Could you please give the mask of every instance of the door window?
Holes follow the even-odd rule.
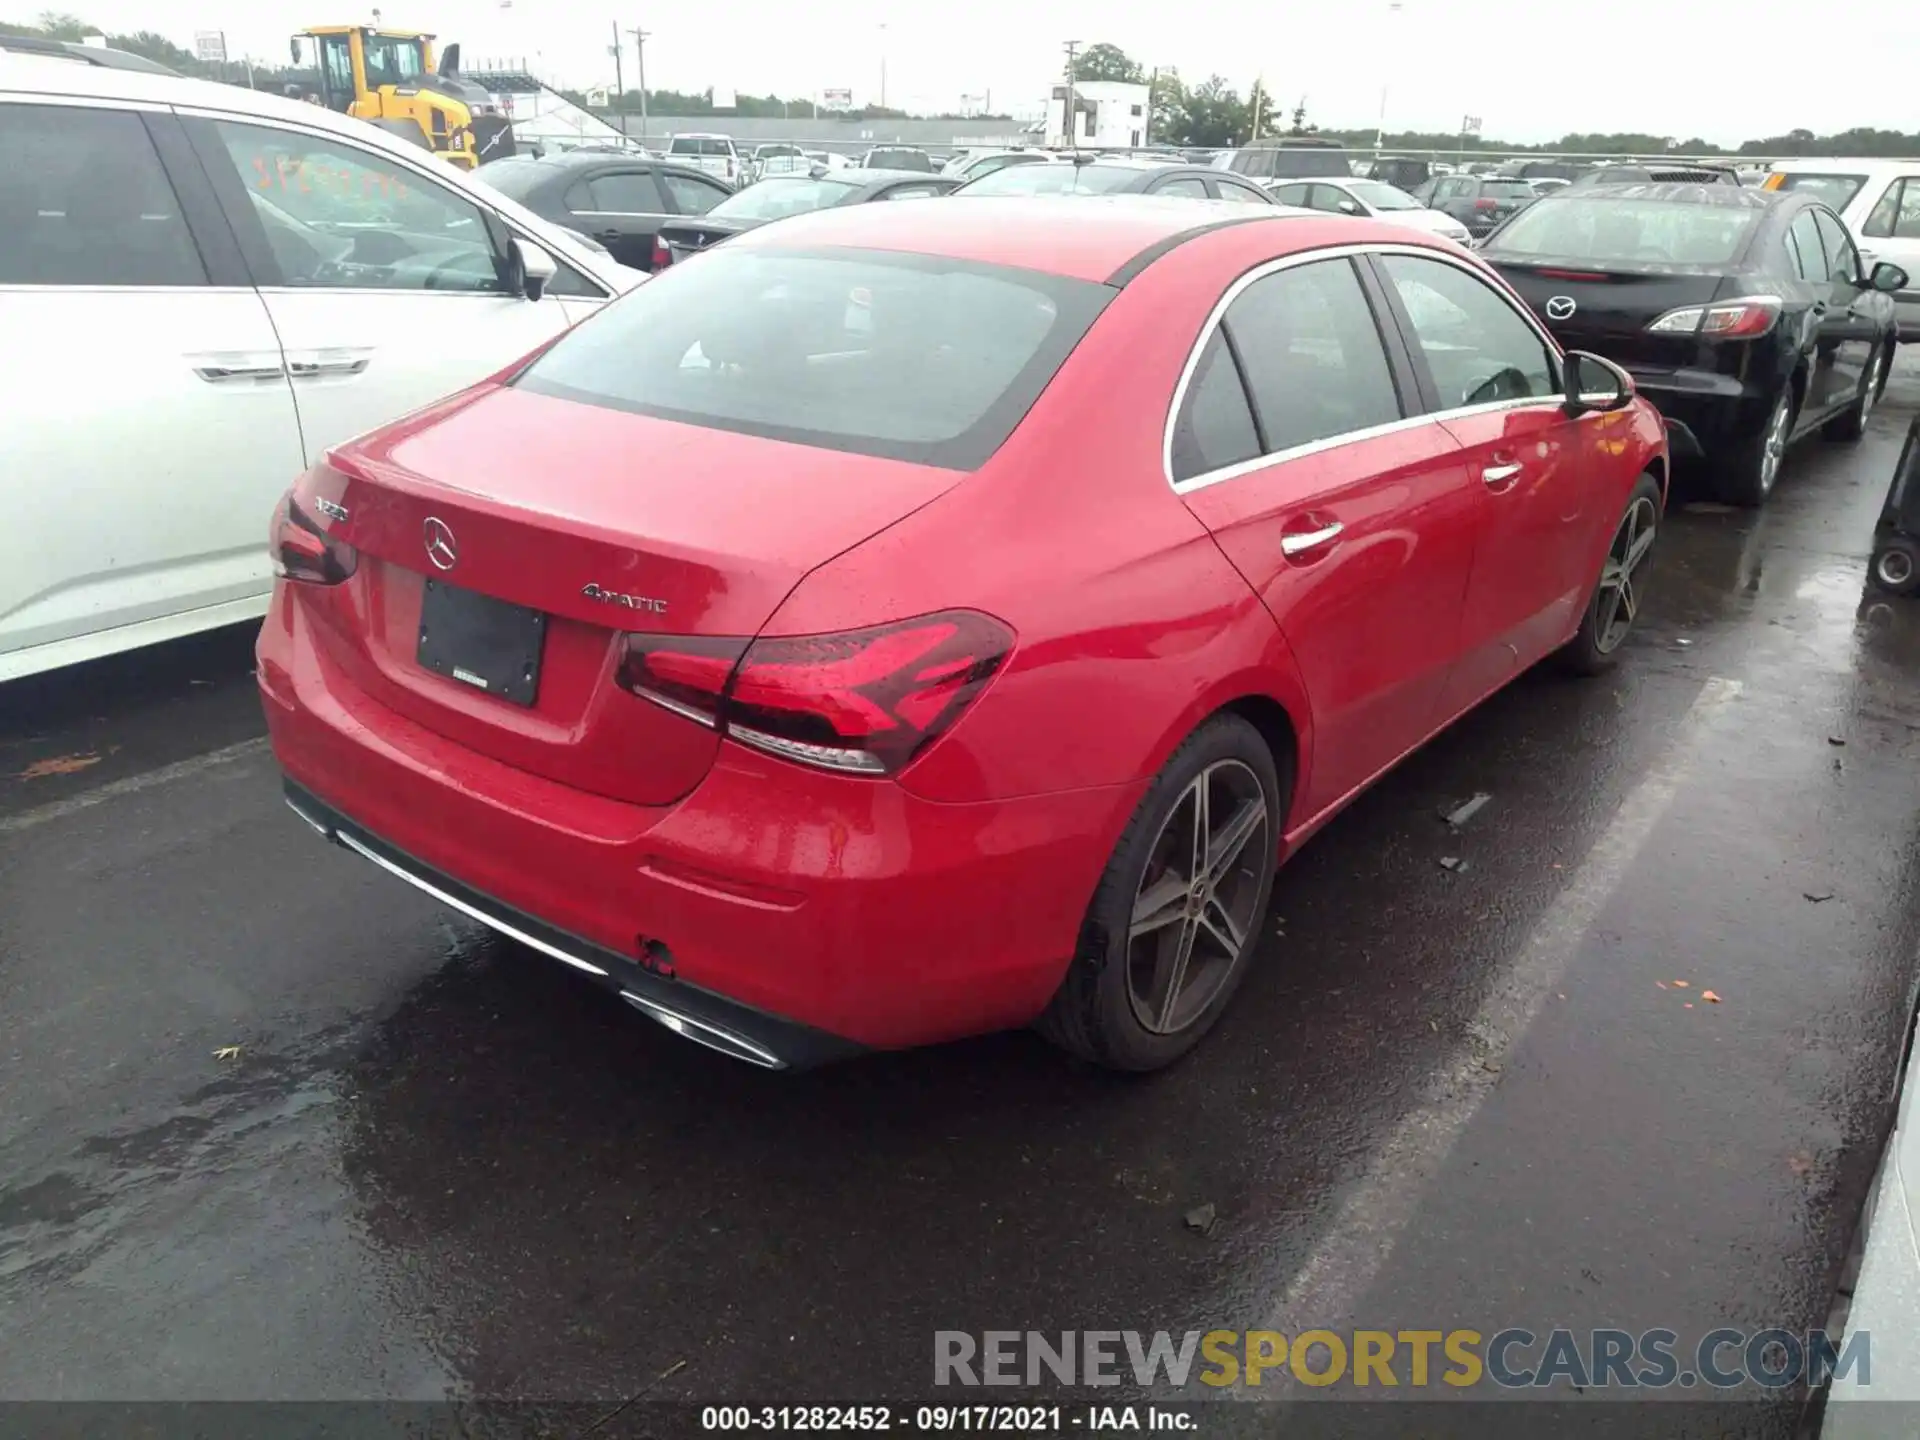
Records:
[[[1399,420],[1402,412],[1376,322],[1350,261],[1339,259],[1289,267],[1254,281],[1233,303],[1222,322],[1242,363],[1268,452],[1280,451]]]
[[[600,173],[590,180],[589,187],[593,210],[602,213],[636,215],[660,214],[665,209],[652,173],[643,171]]]
[[[1465,270],[1442,261],[1403,255],[1382,255],[1378,261],[1399,296],[1439,394],[1440,408],[1445,410],[1509,400],[1554,397],[1560,393],[1557,360],[1535,330],[1501,294]]]
[[[659,178],[678,213],[684,215],[704,215],[732,192],[710,182],[682,174],[662,173]]]
[[[1825,248],[1832,278],[1857,287],[1861,282],[1861,269],[1857,254],[1851,241],[1837,217],[1826,211],[1816,211],[1815,217]]]
[[[1204,181],[1195,177],[1185,177],[1164,182],[1152,192],[1159,195],[1199,198],[1207,198],[1207,191]]]
[[[1204,348],[1194,372],[1174,428],[1171,452],[1172,478],[1176,483],[1258,457],[1261,451],[1249,401],[1234,360],[1220,331],[1216,331]]]
[[[319,43],[323,83],[329,108],[345,113],[356,98],[356,92],[348,36],[338,33],[321,37]]]
[[[255,125],[216,121],[213,125],[238,171],[281,273],[277,283],[297,287],[497,292],[502,290],[493,244],[478,204],[381,156],[337,140]]]
[[[1220,198],[1230,201],[1265,206],[1272,204],[1272,198],[1256,186],[1220,175],[1212,180]]]
[[[1333,186],[1321,184],[1312,187],[1310,208],[1328,213],[1342,213],[1341,201],[1350,201],[1350,197],[1344,192]]]
[[[207,273],[171,185],[141,119],[130,112],[62,106],[0,105],[0,153],[8,158],[0,168],[0,285],[204,286]]]
[[[944,193],[944,187],[923,184],[907,184],[885,191],[877,198],[890,201],[933,197]]]
[[[1830,280],[1831,276],[1816,220],[1811,210],[1801,211],[1791,224],[1789,233],[1802,277],[1812,283],[1824,283]]]
[[[1892,182],[1862,228],[1866,236],[1876,238],[1920,239],[1920,178],[1910,177]]]
[[[1299,207],[1307,207],[1311,186],[1296,183],[1276,187],[1273,192],[1275,200],[1280,204]]]

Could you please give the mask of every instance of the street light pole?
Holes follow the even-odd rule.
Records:
[[[623,108],[622,102],[625,94],[622,65],[622,38],[620,28],[616,20],[612,25],[613,33],[613,43],[609,49],[615,64],[616,78],[614,110],[618,111]]]
[[[644,65],[644,46],[651,33],[637,26],[627,33],[632,34],[636,42],[637,78],[640,94],[640,101],[643,148],[649,135],[648,102]]]
[[[887,108],[887,24],[883,20],[878,26],[880,37],[879,107],[883,110]]]
[[[1075,61],[1079,43],[1076,39],[1063,42],[1066,58],[1066,93],[1064,121],[1070,148],[1077,153],[1078,147],[1078,131],[1075,86]]]

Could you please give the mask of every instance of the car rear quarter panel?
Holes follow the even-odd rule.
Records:
[[[766,634],[820,633],[959,606],[991,612],[1015,629],[1017,646],[1008,665],[963,720],[902,775],[901,784],[927,798],[956,802],[1119,784],[1154,774],[1188,734],[1212,712],[1247,696],[1267,697],[1285,709],[1296,737],[1295,754],[1276,758],[1302,776],[1310,769],[1313,741],[1309,707],[1292,656],[1271,617],[1204,528],[1172,492],[1163,468],[1162,445],[1170,397],[1207,313],[1233,279],[1310,229],[1249,224],[1197,236],[1151,265],[1119,293],[1001,451],[963,484],[806,577],[769,623]],[[1404,240],[1405,232],[1381,227],[1383,239]]]

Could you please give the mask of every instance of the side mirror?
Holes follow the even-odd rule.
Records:
[[[538,301],[557,273],[557,262],[545,249],[526,240],[515,237],[510,243],[514,269],[518,280],[518,287],[529,301]]]
[[[289,45],[289,52],[291,61],[294,67],[299,67],[302,60],[302,51],[299,36],[290,38]]]
[[[1908,288],[1910,281],[1909,273],[1898,265],[1883,261],[1873,265],[1869,279],[1869,287],[1878,291],[1891,293]]]
[[[1364,213],[1358,202],[1349,198],[1340,200],[1337,207],[1341,213],[1352,216],[1358,216]]]
[[[1632,379],[1625,370],[1607,359],[1587,352],[1568,351],[1563,366],[1564,409],[1569,416],[1578,416],[1585,413],[1617,411],[1632,403],[1636,393]]]

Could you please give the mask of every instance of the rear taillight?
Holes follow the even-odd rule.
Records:
[[[653,246],[651,264],[655,270],[667,267],[673,263],[673,256],[670,248],[663,238],[656,236]]]
[[[1758,337],[1769,333],[1779,319],[1782,302],[1777,296],[1757,296],[1713,305],[1681,307],[1667,312],[1650,323],[1647,328],[1652,333],[1697,335],[1703,338],[1722,339],[1742,339]]]
[[[357,566],[357,551],[345,541],[328,535],[298,503],[290,490],[276,507],[270,533],[270,550],[275,575],[287,580],[324,585],[337,585],[352,576]]]
[[[1476,211],[1494,211],[1497,207],[1497,201],[1491,198],[1483,197],[1475,200],[1474,207]]]
[[[626,635],[618,681],[629,691],[726,734],[734,740],[792,760],[835,771],[873,775],[894,774],[951,725],[981,693],[1012,651],[1013,635],[1002,623],[976,611],[951,611],[866,629],[829,635],[732,640],[646,634]]]

